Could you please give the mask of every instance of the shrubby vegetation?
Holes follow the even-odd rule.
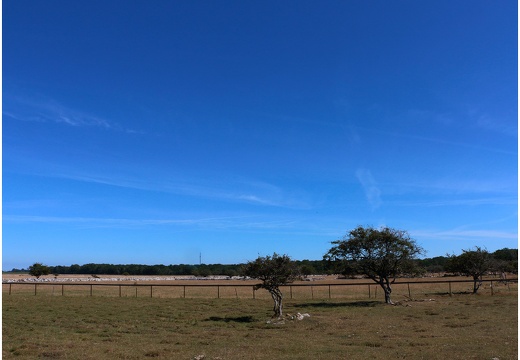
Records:
[[[47,275],[50,273],[50,269],[47,266],[40,263],[35,263],[29,267],[29,274],[38,278],[43,275]]]
[[[168,265],[116,264],[98,264],[90,263],[82,265],[76,264],[65,266],[48,266],[49,270],[51,274],[120,275],[185,275],[204,276],[217,275],[234,276],[239,275],[243,264],[213,264],[191,265],[186,264]],[[343,274],[346,276],[354,276],[355,272],[342,271],[338,264],[324,260],[295,260],[294,262],[300,267],[303,275]],[[518,273],[518,250],[514,249],[504,248],[489,254],[493,262],[490,271],[498,273],[503,272],[514,273]],[[452,255],[429,258],[419,259],[414,260],[415,264],[425,273],[444,273],[448,271],[447,263]],[[15,269],[9,271],[15,273],[27,273],[30,269]]]
[[[279,255],[275,253],[271,256],[259,257],[254,261],[251,261],[244,265],[242,271],[243,275],[260,280],[262,282],[256,286],[255,289],[265,288],[271,295],[274,302],[274,318],[281,319],[283,314],[283,295],[279,287],[291,283],[300,278],[301,274],[301,270],[299,266],[286,255]]]
[[[345,235],[343,239],[331,242],[334,246],[324,255],[324,259],[339,265],[343,274],[357,274],[366,276],[381,286],[385,295],[385,302],[391,304],[392,284],[396,277],[402,274],[417,274],[416,265],[414,260],[425,251],[410,237],[406,231],[386,227],[379,229],[359,226]]]

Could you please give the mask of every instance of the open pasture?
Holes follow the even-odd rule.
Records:
[[[310,288],[293,288],[293,300],[285,289],[285,314],[307,313],[311,315],[300,321],[287,319],[281,324],[267,323],[272,313],[272,301],[265,290],[257,290],[255,299],[251,299],[251,294],[237,297],[232,288],[225,288],[231,292],[217,299],[212,287],[191,289],[207,291],[184,298],[180,295],[172,297],[157,293],[152,299],[146,292],[147,287],[127,287],[128,293],[120,298],[116,287],[94,289],[94,296],[89,296],[90,288],[88,284],[77,290],[85,293],[70,295],[68,289],[63,297],[56,288],[54,292],[33,294],[29,285],[26,292],[16,292],[9,296],[3,288],[3,359],[53,358],[58,359],[192,359],[204,355],[204,359],[445,359],[518,359],[518,338],[517,289],[505,286],[497,289],[493,296],[487,288],[478,295],[464,294],[470,283],[459,283],[466,288],[452,289],[453,296],[447,295],[447,284],[435,284],[434,289],[425,284],[416,284],[411,287],[414,301],[407,301],[408,290],[406,286],[395,287],[394,301],[402,301],[398,307],[383,304],[380,292],[369,299],[367,286],[343,287],[341,291],[351,291],[353,297],[328,297],[328,287],[320,287],[325,293],[312,299],[308,293],[296,293]],[[142,292],[135,298],[135,289]],[[332,295],[341,289],[333,288]]]
[[[95,279],[95,281],[87,276],[77,277],[70,279],[82,281],[53,281],[53,277],[47,277],[47,282],[30,283],[26,282],[18,283],[3,283],[3,294],[14,295],[29,294],[57,296],[91,296],[124,297],[183,298],[202,298],[269,299],[270,295],[265,290],[254,291],[253,286],[259,282],[255,280],[151,280],[145,277],[136,277],[132,280],[118,279],[114,281]],[[380,286],[368,279],[340,279],[330,276],[311,281],[299,281],[287,286],[281,287],[286,299],[303,300],[327,299],[360,300],[372,299],[377,300],[384,300],[384,295]],[[426,278],[400,279],[392,286],[394,299],[415,298],[437,295],[464,293],[472,292],[472,282],[466,277],[450,277],[448,278]],[[519,284],[515,281],[511,281],[506,284],[493,277],[487,277],[479,291],[483,294],[517,293]]]

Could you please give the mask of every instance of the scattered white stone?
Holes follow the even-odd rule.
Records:
[[[51,278],[41,278],[37,279],[33,277],[16,279],[9,279],[3,280],[3,283],[20,283],[29,282],[33,283],[50,282],[56,283],[69,282],[101,282],[144,281],[167,281],[190,280],[246,280],[246,277],[236,276],[231,277],[227,276],[215,276],[215,275],[206,277],[186,276],[125,276],[103,277],[98,276],[94,277],[86,275],[71,278],[62,276]]]
[[[310,317],[311,316],[307,313],[301,314],[302,313],[297,313],[296,316],[297,320],[302,320],[306,317]]]

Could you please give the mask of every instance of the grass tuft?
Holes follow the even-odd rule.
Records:
[[[205,353],[205,359],[324,359],[337,358],[382,360],[403,358],[446,359],[517,359],[518,345],[517,293],[505,294],[498,296],[447,295],[435,297],[435,301],[409,301],[406,306],[391,306],[375,300],[285,300],[285,314],[307,313],[311,316],[300,320],[293,316],[285,318],[283,322],[271,323],[272,303],[271,299],[193,299],[112,297],[3,295],[3,341],[2,355],[4,359],[138,359],[147,358],[170,359],[190,359]]]

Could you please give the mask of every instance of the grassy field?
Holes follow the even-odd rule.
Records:
[[[288,319],[281,324],[267,323],[272,313],[272,302],[267,296],[260,296],[256,299],[230,298],[182,298],[118,296],[52,296],[27,293],[6,294],[3,290],[3,359],[144,359],[148,358],[171,359],[330,359],[517,359],[518,343],[517,291],[501,291],[492,296],[484,291],[481,295],[457,294],[450,296],[438,292],[418,301],[403,301],[400,306],[384,305],[380,299],[317,299],[304,298],[285,301],[285,314],[307,313],[311,315],[300,321]],[[395,296],[395,300],[406,299]]]
[[[83,278],[81,282],[66,281],[62,282],[56,282],[53,276],[41,277],[52,282],[33,284],[25,282],[23,283],[3,284],[3,294],[26,295],[34,294],[56,296],[86,296],[129,297],[180,298],[221,298],[250,299],[254,297],[258,299],[271,299],[266,291],[253,291],[253,285],[257,284],[258,280],[179,280],[175,281],[165,280],[150,281],[136,276],[137,281],[126,281],[123,276],[123,281],[86,281],[94,279],[87,275],[74,277]],[[332,276],[313,281],[297,281],[292,286],[281,287],[287,299],[301,300],[325,299],[352,300],[384,299],[383,293],[378,285],[368,279],[338,279]],[[407,297],[417,298],[441,294],[446,294],[450,291],[454,293],[472,292],[472,282],[466,277],[450,277],[448,278],[426,278],[398,279],[398,283],[393,284],[393,297],[398,300]],[[518,283],[511,282],[506,285],[499,282],[497,278],[489,277],[485,280],[493,280],[493,283],[486,281],[478,292],[484,294],[518,293]],[[15,280],[21,275],[3,275],[4,280]],[[58,280],[64,280],[61,276]],[[446,283],[451,280],[451,284]]]

